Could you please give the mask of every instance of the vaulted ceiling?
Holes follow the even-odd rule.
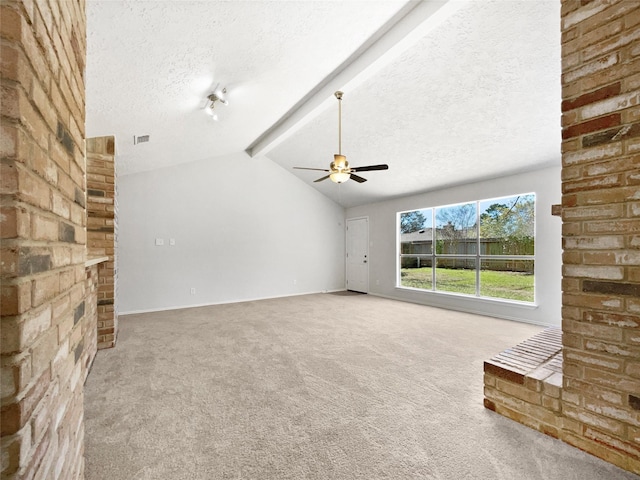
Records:
[[[118,175],[124,175],[198,160],[219,161],[223,172],[225,156],[245,150],[256,162],[273,161],[346,207],[488,178],[560,164],[560,49],[559,2],[554,0],[344,1],[212,1],[88,0],[87,111],[87,136],[116,135]],[[295,169],[291,167],[327,168],[338,148],[338,107],[333,92],[344,90],[342,150],[352,166],[387,163],[389,171],[361,173],[367,183],[312,183],[324,173]],[[229,106],[216,105],[219,122],[205,114],[206,97],[216,86],[227,87]],[[140,135],[150,135],[149,143],[133,142]]]

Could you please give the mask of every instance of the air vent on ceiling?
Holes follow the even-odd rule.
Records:
[[[149,142],[150,138],[150,136],[148,135],[143,135],[141,136],[134,136],[134,145],[141,143],[144,143]]]

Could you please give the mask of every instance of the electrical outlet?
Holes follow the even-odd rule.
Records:
[[[163,246],[164,244],[164,239],[160,238],[156,238],[155,241],[155,245],[158,246]]]
[[[190,290],[190,294],[193,295],[197,294],[196,293],[196,291],[195,287],[192,287]]]
[[[176,242],[174,238],[171,238],[169,241],[169,245],[171,246],[175,246]]]

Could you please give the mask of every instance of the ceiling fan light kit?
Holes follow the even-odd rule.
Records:
[[[345,156],[340,154],[334,154],[334,161],[330,165],[330,170],[331,172],[329,176],[331,181],[335,183],[343,183],[350,179],[351,176],[347,161]]]
[[[339,115],[338,122],[338,154],[334,154],[334,161],[330,163],[330,169],[323,169],[300,167],[292,167],[295,169],[299,169],[320,171],[329,172],[329,174],[314,181],[314,183],[320,182],[329,179],[335,183],[341,184],[351,179],[359,183],[363,183],[368,180],[355,174],[355,172],[365,171],[384,170],[388,170],[388,165],[384,164],[364,166],[362,167],[350,167],[346,157],[341,152],[341,105],[343,94],[341,91],[336,91],[334,95],[337,98],[339,107],[338,110]]]

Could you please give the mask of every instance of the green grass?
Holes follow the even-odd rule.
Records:
[[[483,270],[480,273],[480,296],[530,302],[534,302],[534,275],[516,272]],[[459,269],[436,268],[436,283],[438,291],[443,291],[475,295],[475,270]],[[432,268],[426,268],[405,268],[401,270],[401,286],[417,288],[432,290]]]

